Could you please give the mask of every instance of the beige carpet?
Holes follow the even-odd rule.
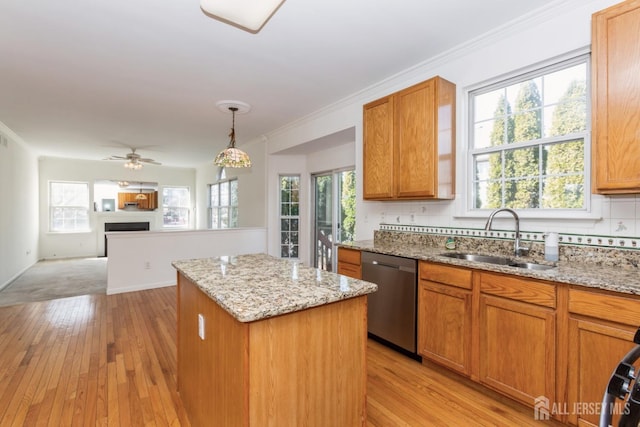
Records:
[[[40,261],[26,271],[0,292],[0,306],[7,306],[30,302],[41,301],[74,296],[92,294],[105,294],[107,283],[107,257],[99,258],[81,258]]]

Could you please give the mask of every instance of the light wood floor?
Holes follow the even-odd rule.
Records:
[[[90,295],[0,308],[0,426],[88,426],[99,425],[128,426],[190,426],[176,388],[176,287],[159,289],[116,295]],[[374,342],[370,342],[368,352],[368,426],[458,426],[475,425],[514,426],[541,425],[533,421],[533,411],[502,398],[487,390],[467,386],[461,378],[436,369],[427,368]]]

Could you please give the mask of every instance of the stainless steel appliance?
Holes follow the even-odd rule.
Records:
[[[417,317],[417,263],[416,259],[411,259],[363,251],[361,259],[362,265],[362,279],[378,284],[378,291],[368,295],[368,333],[417,358],[416,329]]]

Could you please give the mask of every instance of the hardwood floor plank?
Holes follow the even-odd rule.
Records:
[[[170,287],[117,295],[93,295],[0,308],[0,426],[21,425],[30,426],[190,426],[176,387],[176,318],[176,288]],[[494,426],[535,426],[532,410],[436,366],[425,366],[401,355],[371,340],[368,345],[367,426],[375,427],[463,425]]]

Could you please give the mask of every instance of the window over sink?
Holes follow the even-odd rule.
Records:
[[[471,175],[468,205],[472,210],[491,209],[506,207],[515,209],[584,211],[588,209],[590,164],[589,159],[590,131],[589,113],[590,109],[589,94],[589,55],[585,54],[542,66],[483,85],[469,92],[469,159]]]

